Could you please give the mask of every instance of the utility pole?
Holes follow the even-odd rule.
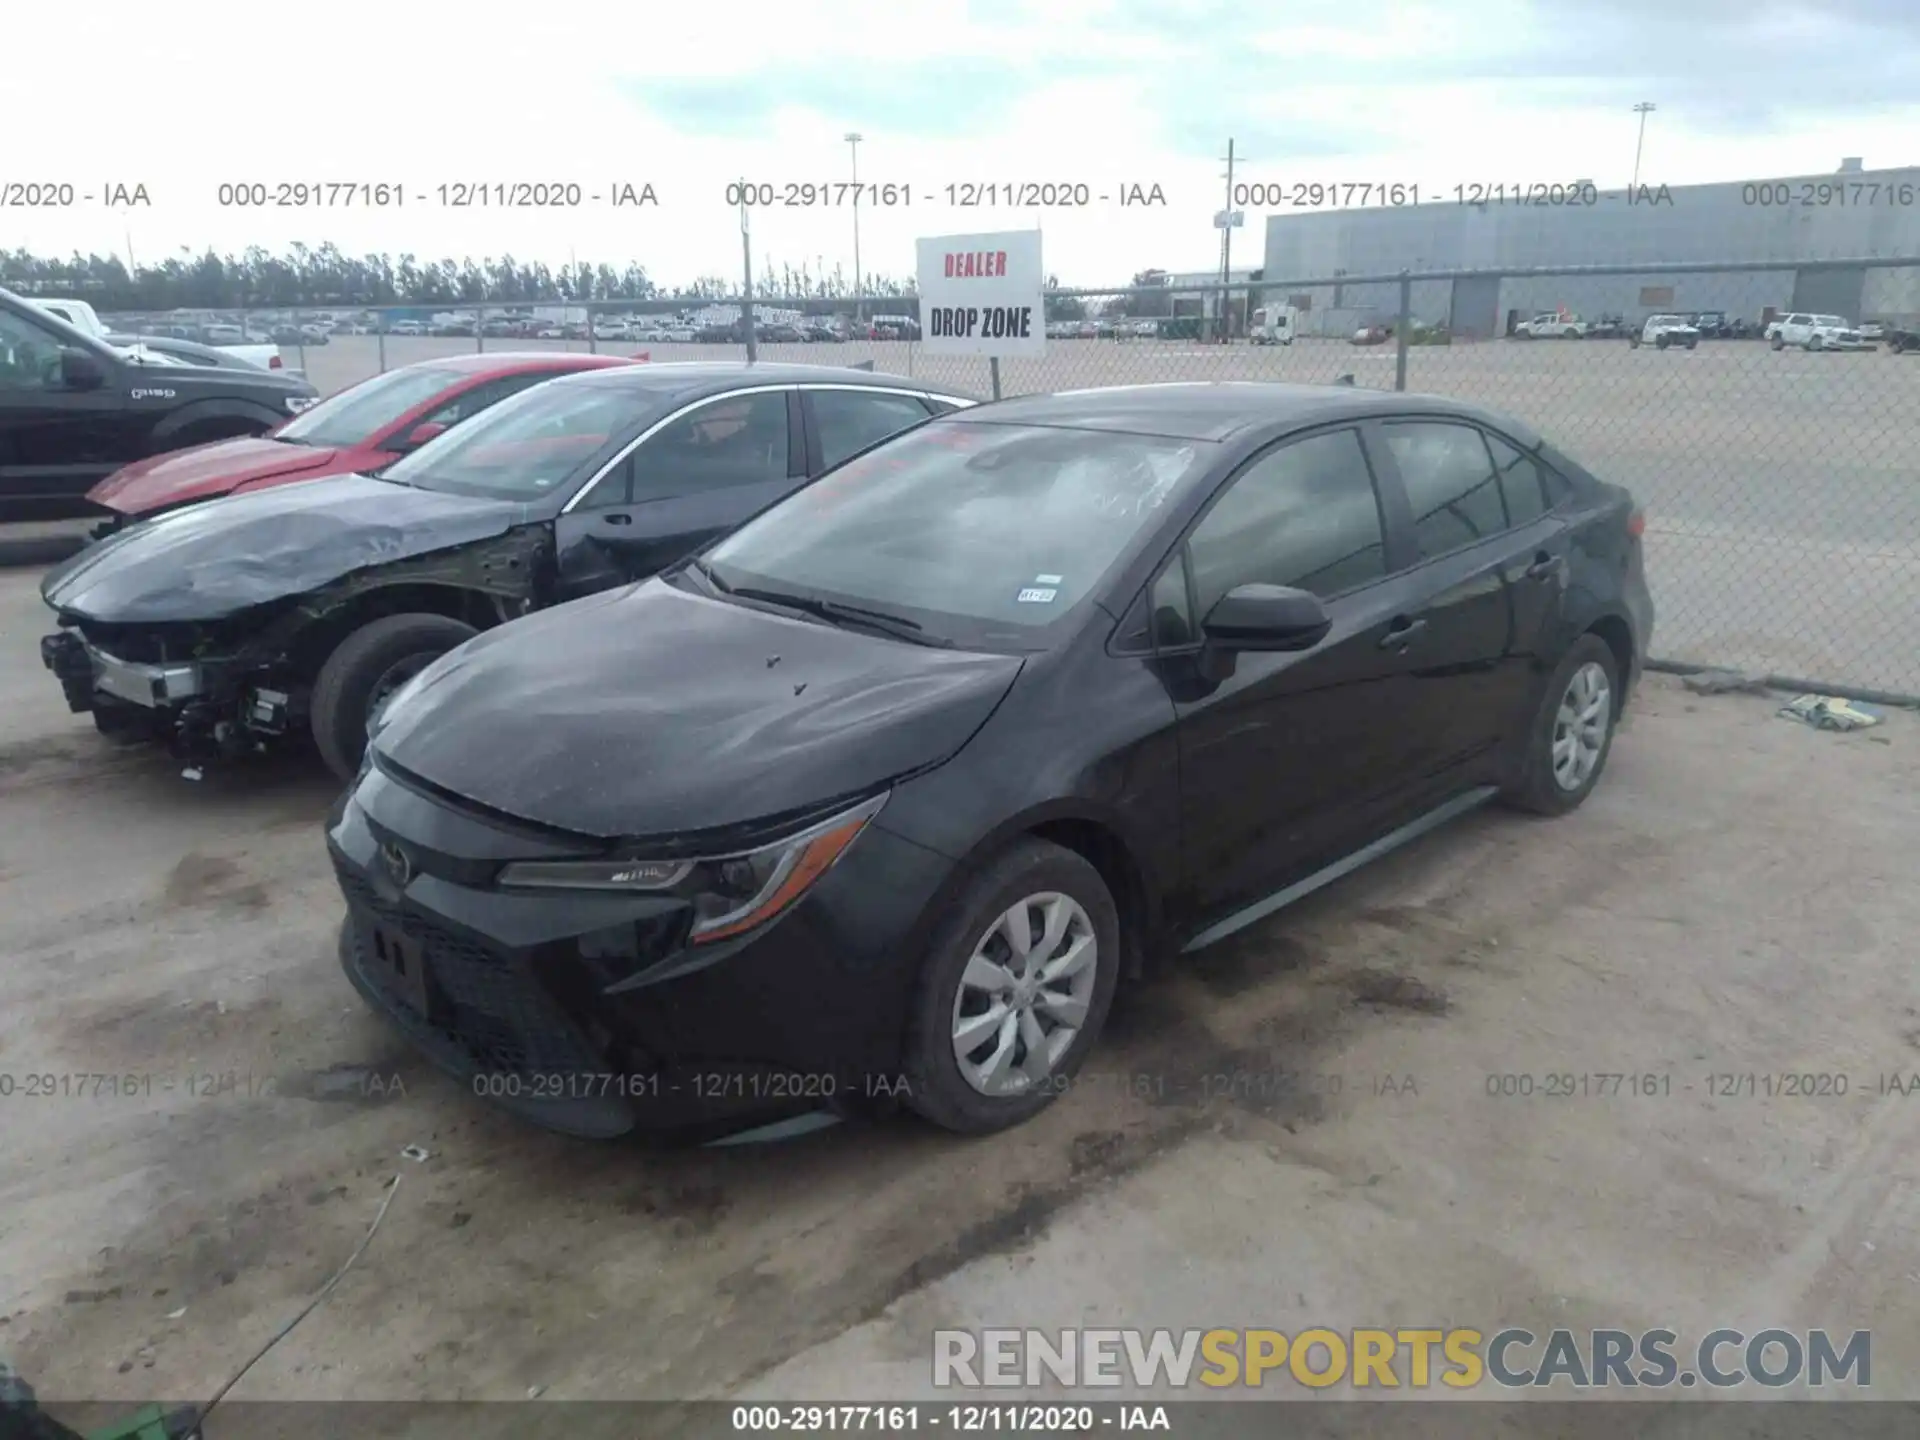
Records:
[[[858,178],[858,146],[864,138],[860,133],[849,131],[844,138],[849,145],[852,162],[853,202],[853,234],[856,300],[856,322],[864,320],[864,306],[859,298],[863,288],[860,254],[860,190]]]
[[[1244,221],[1244,214],[1234,209],[1234,178],[1236,159],[1234,140],[1230,138],[1227,146],[1225,178],[1226,183],[1225,206],[1215,217],[1215,224],[1222,232],[1221,265],[1221,290],[1219,300],[1219,337],[1223,343],[1231,338],[1231,296],[1229,291],[1231,266],[1231,236],[1233,229]]]
[[[1632,182],[1633,188],[1638,186],[1647,115],[1657,108],[1653,102],[1642,101],[1635,104],[1632,108],[1639,116],[1638,132]]]
[[[757,362],[757,347],[753,311],[753,294],[749,210],[746,200],[749,188],[743,175],[739,189],[741,200],[739,208],[743,255],[743,281],[742,322],[748,364]]]

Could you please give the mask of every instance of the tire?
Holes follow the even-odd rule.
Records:
[[[311,696],[310,721],[313,738],[325,764],[342,781],[350,780],[358,770],[374,703],[420,668],[478,633],[471,625],[432,613],[407,613],[379,618],[346,636],[322,665]]]
[[[1698,343],[1696,339],[1690,339],[1685,342],[1685,347],[1690,351],[1696,349]]]
[[[1098,1038],[1110,1007],[1120,967],[1121,928],[1115,901],[1097,870],[1079,854],[1041,839],[1022,840],[970,879],[940,926],[928,950],[910,1015],[903,1068],[913,1109],[935,1125],[961,1134],[986,1134],[1022,1123],[1046,1107],[1071,1079]],[[1070,947],[1077,932],[1092,947],[1091,978],[1073,998],[1084,1004],[1084,1016],[1045,1076],[1005,1095],[987,1094],[964,1074],[956,1049],[955,1026],[979,1008],[983,1015],[998,1007],[1012,1019],[1001,998],[961,982],[978,949],[990,960],[1011,958],[1002,923],[1010,910],[1043,896],[1078,908],[1061,943]],[[986,1028],[973,1055],[990,1060],[995,1031]],[[1039,1025],[1055,1023],[1043,1006],[1026,1012]],[[1024,1041],[1010,1045],[1017,1066]],[[1027,914],[1046,916],[1038,903]]]
[[[1783,339],[1780,335],[1776,334],[1770,339],[1770,348],[1774,351],[1778,352],[1785,348],[1785,343]]]
[[[1824,349],[1824,341],[1820,335],[1816,334],[1809,338],[1806,345],[1806,349],[1810,353]]]
[[[1610,647],[1596,635],[1587,632],[1574,642],[1544,689],[1541,707],[1527,733],[1519,777],[1502,796],[1514,808],[1542,815],[1561,815],[1580,807],[1595,786],[1606,766],[1623,699],[1617,661]],[[1575,746],[1588,752],[1582,769],[1579,761],[1565,777],[1555,774],[1554,758],[1556,734],[1569,724],[1562,708],[1574,706],[1572,729],[1578,730],[1579,696],[1573,688],[1577,676],[1590,683],[1595,671],[1606,686],[1599,733],[1586,732],[1598,745]]]
[[[1655,342],[1656,349],[1663,350],[1669,348],[1669,340],[1668,336],[1664,334],[1656,335]]]
[[[1628,341],[1630,349],[1636,349],[1640,348],[1642,341],[1638,335],[1628,336]]]

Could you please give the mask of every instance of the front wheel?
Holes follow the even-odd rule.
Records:
[[[1690,339],[1685,342],[1685,348],[1691,351],[1697,348],[1697,339]]]
[[[1820,350],[1824,347],[1824,340],[1818,335],[1813,335],[1808,341],[1805,347],[1809,353]]]
[[[1663,334],[1657,336],[1655,340],[1655,345],[1657,349],[1664,350],[1669,347],[1669,337]]]
[[[968,1135],[994,1132],[1030,1119],[1068,1087],[1104,1024],[1118,978],[1121,940],[1117,907],[1097,869],[1076,852],[1036,838],[1023,841],[970,879],[930,946],[909,1025],[904,1067],[914,1110],[941,1127]]]
[[[1503,797],[1515,807],[1545,815],[1565,814],[1582,804],[1595,786],[1606,764],[1623,697],[1618,662],[1611,648],[1598,636],[1588,632],[1575,641],[1547,685],[1539,713],[1528,731],[1518,780]]]
[[[1776,333],[1771,339],[1769,343],[1772,350],[1777,352],[1783,350],[1785,346],[1784,339]]]
[[[325,764],[340,780],[350,780],[358,769],[365,748],[369,723],[389,696],[431,662],[478,633],[474,628],[449,617],[428,613],[408,613],[376,619],[345,638],[322,666],[312,693],[310,723],[314,739]]]

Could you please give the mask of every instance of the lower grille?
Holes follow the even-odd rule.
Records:
[[[395,987],[384,966],[370,962],[363,925],[354,925],[355,962],[362,978],[382,996],[389,1014],[419,1041],[468,1073],[519,1076],[599,1073],[606,1066],[554,1003],[515,960],[382,899],[364,879],[340,869],[339,878],[355,917],[401,933],[421,944],[436,1002],[433,1017],[420,1014]]]

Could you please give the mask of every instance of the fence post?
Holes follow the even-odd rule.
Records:
[[[384,315],[374,321],[377,340],[379,372],[385,374],[387,367],[386,344],[388,321]]]
[[[484,341],[485,306],[475,308],[475,327],[476,353],[484,353],[485,348]]]
[[[1000,363],[999,356],[990,357],[990,371],[991,391],[993,400],[998,401],[1002,398],[1002,385]]]
[[[1396,349],[1396,367],[1395,390],[1403,393],[1407,387],[1407,354],[1411,321],[1411,279],[1408,272],[1402,271],[1399,277],[1399,301],[1398,316],[1395,327]]]
[[[586,315],[586,326],[589,354],[597,354],[596,314],[592,307],[592,302],[590,300],[582,302]]]

